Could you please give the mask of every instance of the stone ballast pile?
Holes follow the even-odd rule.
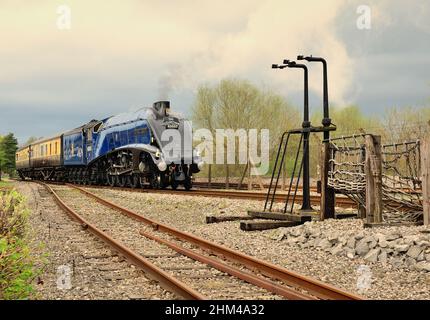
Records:
[[[281,228],[272,236],[279,241],[285,241],[289,244],[298,246],[302,248],[314,248],[325,251],[338,256],[345,256],[350,259],[361,258],[368,262],[385,264],[389,263],[396,267],[406,268],[430,272],[430,229],[422,227],[373,228],[369,229],[357,228],[357,223],[363,224],[358,220],[352,222],[329,220],[321,222],[312,221],[296,227],[288,228]]]

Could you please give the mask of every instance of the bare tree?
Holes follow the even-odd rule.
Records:
[[[213,134],[216,129],[243,129],[247,130],[252,129],[269,129],[270,133],[270,150],[274,150],[278,145],[280,135],[285,131],[299,125],[299,114],[297,110],[288,104],[284,98],[278,94],[269,90],[264,90],[259,88],[247,81],[238,79],[226,79],[212,86],[207,85],[203,85],[199,87],[194,105],[192,109],[193,113],[193,120],[198,127],[209,129]],[[231,173],[237,176],[242,172],[245,166],[236,164],[232,165],[215,166],[218,174],[224,175],[226,179],[226,183],[229,183],[229,178]]]
[[[415,108],[411,107],[405,108],[398,108],[394,107],[387,110],[382,122],[383,128],[382,136],[387,143],[395,143],[420,139],[425,135],[429,133],[430,109],[429,107]]]

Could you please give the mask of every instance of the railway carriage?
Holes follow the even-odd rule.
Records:
[[[29,177],[29,178],[34,179],[53,180],[59,178],[59,172],[63,164],[61,143],[62,139],[62,135],[56,135],[52,137],[41,139],[19,149],[16,153],[16,165],[18,173],[21,178]]]
[[[17,170],[24,170],[30,168],[30,146],[26,146],[24,147],[19,149],[16,153],[16,160],[15,158],[16,166]]]
[[[170,185],[174,190],[181,184],[188,190],[192,185],[192,174],[200,171],[203,163],[191,145],[191,141],[184,142],[191,131],[185,119],[178,115],[170,113],[170,101],[160,101],[153,104],[152,108],[141,109],[137,111],[124,113],[101,120],[93,120],[79,127],[48,139],[43,139],[17,150],[17,171],[22,178],[63,181],[86,184],[108,184],[112,186],[127,186],[136,187],[149,184],[152,188],[165,188]],[[164,151],[164,147],[170,142],[162,139],[163,134],[168,128],[181,137],[181,143],[174,147],[180,151],[173,154]]]

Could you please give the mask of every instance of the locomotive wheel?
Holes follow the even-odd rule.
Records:
[[[144,177],[140,176],[139,179],[140,187],[143,189],[147,188],[146,187],[145,181],[146,183],[146,181]]]
[[[89,180],[89,185],[97,185],[98,181],[98,179],[97,175],[93,174],[91,174],[91,176]]]
[[[89,184],[89,180],[88,171],[86,170],[85,169],[82,173],[82,183],[83,185],[87,185]]]
[[[128,177],[126,176],[118,176],[117,178],[117,182],[119,187],[125,187],[127,184]]]
[[[185,189],[188,191],[192,188],[192,182],[190,177],[187,177],[184,182],[183,184]]]
[[[79,184],[84,185],[85,183],[85,178],[84,171],[82,170],[80,170],[79,177]]]
[[[171,186],[173,190],[176,190],[179,185],[179,182],[172,177],[171,182]]]
[[[76,173],[75,180],[74,184],[75,183],[76,184],[80,184],[80,177],[78,173]]]
[[[112,175],[107,175],[107,181],[109,186],[114,187],[116,184],[116,176]]]
[[[151,176],[150,183],[151,188],[154,189],[160,189],[162,185],[162,182],[161,175],[157,173],[153,173]]]
[[[150,185],[152,189],[158,189],[159,187],[159,182],[158,178],[160,178],[156,175],[155,175],[151,177]]]
[[[164,173],[160,173],[160,189],[166,189],[167,185],[168,187],[169,181],[168,176]]]
[[[140,184],[140,178],[137,174],[133,174],[133,175],[129,177],[129,185],[133,188],[138,188]]]
[[[108,176],[110,176],[106,173],[103,173],[101,177],[100,178],[100,184],[106,186],[110,185],[109,184]]]

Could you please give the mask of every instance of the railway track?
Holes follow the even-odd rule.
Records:
[[[150,279],[140,268],[136,268],[134,264],[130,264],[122,255],[117,253],[98,237],[82,228],[80,224],[71,222],[70,215],[61,214],[61,209],[56,207],[51,193],[42,185],[37,184],[28,188],[31,192],[27,193],[29,205],[33,207],[33,213],[30,217],[33,231],[39,242],[44,243],[43,252],[49,252],[49,265],[43,273],[38,276],[38,282],[44,282],[43,286],[38,286],[38,297],[45,299],[126,299],[135,300],[158,299],[176,299],[176,294],[166,290]],[[72,287],[66,290],[55,290],[58,279],[58,267],[69,268],[70,274],[69,283]],[[133,287],[129,286],[129,282],[133,282]],[[68,278],[65,273],[63,280]]]
[[[245,191],[226,189],[209,189],[205,187],[202,187],[198,189],[193,189],[188,191],[179,189],[180,190],[164,189],[162,190],[146,188],[116,187],[109,186],[91,185],[91,188],[110,189],[115,189],[123,191],[136,192],[163,193],[178,195],[212,197],[236,199],[240,199],[264,201],[266,200],[267,192]],[[336,194],[336,199],[335,206],[341,208],[350,209],[352,208],[357,209],[357,204],[354,200],[342,195]],[[275,196],[274,201],[280,203],[285,202],[287,197],[287,192],[283,191],[277,193]],[[319,206],[321,201],[321,195],[310,194],[310,200],[312,205]],[[302,194],[297,194],[294,199],[294,204],[299,204],[302,202],[303,198]],[[50,184],[64,184],[64,182],[57,182],[49,181]],[[316,192],[316,187],[311,187],[311,192]],[[391,201],[387,203],[396,205],[396,202]],[[290,202],[294,196],[290,195]],[[419,194],[422,192],[418,191],[415,193]],[[299,186],[298,191],[302,190]]]
[[[246,183],[242,183],[239,188],[239,183],[229,183],[229,188],[226,188],[226,183],[224,182],[211,182],[210,184],[206,181],[194,181],[192,185],[199,188],[210,189],[229,189],[244,190],[248,190],[248,184]],[[310,189],[311,192],[317,192],[317,187],[315,186],[311,186]],[[260,188],[260,184],[253,183],[253,188]],[[264,182],[263,186],[266,190],[267,189],[269,188],[269,184],[265,183]],[[302,186],[298,186],[298,190],[302,190]],[[281,185],[278,184],[278,188],[281,189]]]
[[[221,190],[191,190],[190,194],[194,195],[212,197],[221,197],[237,199],[241,199],[256,200],[265,201],[267,196],[267,192],[253,192],[243,191]],[[350,199],[346,197],[341,197],[337,196],[336,199],[336,205],[340,207],[348,208],[355,207],[356,203]],[[274,198],[275,202],[285,202],[287,195],[284,191],[283,193],[277,193]],[[321,197],[318,195],[310,195],[312,205],[320,205]],[[295,203],[301,203],[303,199],[302,193],[295,196]],[[290,200],[294,197],[291,193]]]
[[[180,189],[178,190],[166,189],[160,190],[156,189],[144,188],[118,187],[95,185],[91,185],[91,188],[108,189],[114,189],[123,191],[136,192],[163,193],[178,195],[182,195],[224,198],[254,200],[265,201],[267,196],[267,192],[245,191],[227,189],[208,189],[203,187],[202,189],[193,189],[188,191]],[[352,200],[344,196],[336,195],[336,206],[343,208],[356,208],[357,204]],[[275,198],[274,197],[275,202],[285,202],[287,195],[285,191],[276,193]],[[320,195],[310,195],[311,205],[320,205],[321,198]],[[303,198],[302,194],[296,194],[294,203],[298,204],[302,202]],[[57,182],[49,181],[50,184],[64,184],[64,182]],[[80,185],[69,183],[69,185],[79,186]],[[290,201],[292,200],[293,196],[291,193],[290,197]],[[316,193],[316,188],[312,187],[311,192],[314,188]]]
[[[165,194],[165,193],[177,195],[197,196],[210,197],[253,200],[265,201],[267,194],[266,192],[254,192],[246,191],[224,190],[202,189],[193,189],[189,191],[183,190],[176,190],[166,189],[162,190],[152,189],[142,189],[136,188],[103,186],[91,185],[91,188],[108,189],[113,189],[132,192],[144,192]],[[349,198],[341,196],[336,196],[336,206],[344,208],[355,208],[357,204]],[[275,202],[285,202],[287,195],[284,191],[283,193],[277,193],[274,198]],[[320,205],[321,199],[319,195],[311,195],[311,204],[316,205]],[[302,194],[297,194],[295,198],[295,203],[298,204],[303,200]],[[290,200],[294,197],[291,193]]]
[[[93,233],[118,251],[134,264],[140,267],[167,289],[186,299],[287,299],[329,299],[356,300],[360,297],[316,280],[300,275],[280,267],[206,240],[150,219],[99,197],[85,189],[73,185],[57,186],[53,187],[43,184],[52,194],[60,206],[82,224],[82,226]],[[87,206],[79,214],[73,203],[73,198],[78,199]],[[203,270],[205,275],[198,274],[197,270]],[[204,283],[213,284],[205,288]],[[73,188],[75,194],[70,193]]]

